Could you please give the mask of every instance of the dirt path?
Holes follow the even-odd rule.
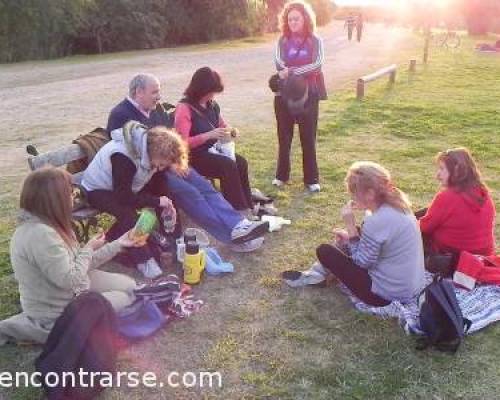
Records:
[[[239,127],[257,126],[261,128],[273,129],[272,96],[267,86],[267,79],[273,71],[274,41],[235,47],[213,46],[202,46],[113,54],[97,57],[74,57],[62,60],[25,63],[10,65],[0,65],[0,102],[3,130],[1,140],[0,167],[3,172],[0,178],[0,200],[17,193],[17,184],[27,172],[25,144],[34,143],[43,151],[53,149],[72,140],[77,134],[105,124],[109,110],[125,95],[128,81],[136,72],[143,71],[154,73],[161,79],[164,98],[173,102],[179,99],[194,70],[202,65],[209,65],[220,72],[225,82],[226,90],[219,98],[226,119]],[[342,22],[335,22],[319,31],[324,39],[326,58],[324,70],[330,92],[346,84],[354,85],[354,79],[378,66],[394,62],[397,51],[408,44],[408,35],[405,31],[376,25],[368,25],[361,43],[347,41]]]

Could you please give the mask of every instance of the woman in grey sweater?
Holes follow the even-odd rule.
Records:
[[[409,201],[406,195],[392,184],[389,172],[381,165],[371,162],[356,162],[349,169],[346,179],[347,187],[352,199],[341,211],[346,230],[335,230],[336,242],[347,250],[347,255],[337,247],[326,244],[321,245],[316,249],[319,262],[342,282],[362,301],[372,306],[384,306],[395,300],[408,301],[420,291],[424,284],[424,264],[422,240],[416,219],[411,210]],[[366,217],[360,230],[356,226],[354,207],[367,210],[372,214]]]
[[[324,280],[329,272],[350,289],[352,293],[365,303],[374,306],[384,306],[395,300],[406,302],[413,298],[424,287],[424,262],[422,240],[416,219],[410,208],[410,204],[405,194],[393,185],[389,172],[381,165],[371,162],[356,162],[349,168],[346,179],[347,188],[352,198],[342,209],[341,214],[345,224],[345,229],[334,229],[335,242],[331,244],[322,244],[317,249],[317,256],[320,264],[316,264],[313,269],[299,275],[285,274],[285,279],[293,275],[291,286],[301,286],[296,281],[321,275]],[[368,211],[361,228],[357,227],[354,212],[354,208]]]
[[[134,299],[133,290],[137,288],[135,281],[128,276],[98,270],[97,268],[112,258],[125,247],[131,247],[136,245],[128,236],[128,232],[113,242],[106,243],[104,235],[90,240],[86,245],[81,247],[77,242],[71,227],[72,193],[71,176],[63,170],[54,168],[45,168],[31,173],[24,182],[20,202],[21,209],[16,230],[11,240],[10,251],[11,262],[15,277],[18,282],[22,313],[0,322],[0,345],[10,340],[44,342],[56,320],[75,296],[85,291],[94,291],[102,293],[110,302],[114,309],[118,310],[130,304]]]

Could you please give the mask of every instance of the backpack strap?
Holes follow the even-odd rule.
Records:
[[[212,129],[217,129],[217,128],[209,118],[204,114],[194,105],[187,101],[183,104],[187,104],[191,110],[206,121],[208,122]]]

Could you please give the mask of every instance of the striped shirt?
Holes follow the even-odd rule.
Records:
[[[349,244],[352,259],[356,265],[367,270],[372,280],[372,291],[387,300],[393,300],[408,301],[421,290],[424,283],[424,264],[423,249],[420,231],[415,218],[413,214],[405,213],[387,205],[382,205],[372,215],[365,218],[358,241],[354,241]]]

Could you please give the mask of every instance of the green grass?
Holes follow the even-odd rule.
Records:
[[[409,194],[416,208],[426,205],[436,191],[434,158],[437,151],[456,146],[466,146],[471,149],[493,194],[497,208],[500,208],[500,147],[498,106],[500,99],[500,59],[476,54],[472,49],[472,42],[466,41],[458,52],[432,52],[428,67],[420,65],[413,76],[399,70],[396,86],[389,88],[384,80],[369,85],[364,101],[355,101],[353,88],[336,94],[321,106],[321,118],[318,136],[318,153],[323,191],[313,196],[303,193],[299,144],[294,143],[292,184],[283,191],[275,192],[270,183],[274,170],[276,140],[271,128],[265,131],[250,131],[238,146],[251,162],[253,180],[262,190],[276,193],[280,212],[294,222],[281,233],[269,235],[263,252],[239,257],[227,256],[236,264],[237,273],[229,277],[205,280],[198,292],[208,303],[205,313],[173,325],[150,342],[138,346],[136,352],[152,360],[165,360],[165,367],[188,366],[193,370],[218,370],[224,375],[223,389],[207,392],[185,391],[174,394],[178,398],[263,399],[498,399],[500,364],[500,326],[494,325],[468,338],[458,353],[452,356],[433,351],[417,352],[412,338],[405,335],[395,320],[383,320],[356,312],[345,297],[336,288],[292,290],[279,284],[279,273],[285,269],[306,267],[313,261],[315,246],[329,239],[332,226],[340,224],[339,209],[347,199],[343,182],[346,169],[354,160],[367,159],[382,163],[392,172],[398,185]],[[8,274],[7,239],[12,231],[11,207],[2,209],[0,229],[0,275]],[[25,348],[8,347],[0,350],[0,371],[20,369],[27,358]],[[0,317],[18,309],[14,282],[1,280]],[[144,388],[131,391],[109,390],[104,399],[151,398],[151,392]],[[33,399],[36,394],[30,390],[8,398]],[[133,359],[126,358],[121,363],[130,368],[135,366]]]

